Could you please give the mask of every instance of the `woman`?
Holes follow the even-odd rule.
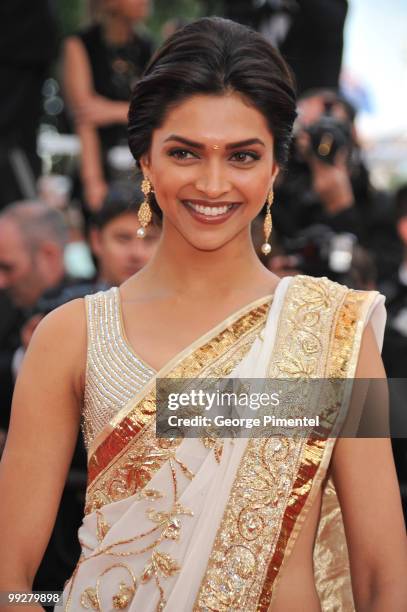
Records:
[[[155,56],[134,91],[129,118],[130,147],[143,172],[146,202],[140,219],[147,233],[150,206],[159,206],[163,214],[163,231],[156,255],[146,267],[118,288],[85,300],[68,304],[42,322],[32,341],[15,394],[12,424],[1,473],[1,589],[29,588],[48,538],[82,415],[90,462],[85,517],[79,533],[83,553],[64,593],[64,609],[205,611],[296,610],[405,610],[407,557],[399,494],[388,440],[336,440],[332,434],[344,418],[345,397],[324,418],[326,436],[237,439],[191,438],[167,440],[155,437],[155,379],[223,377],[265,378],[384,377],[379,354],[384,322],[383,298],[375,292],[355,292],[329,281],[302,276],[280,280],[259,262],[250,239],[250,224],[267,201],[270,210],[274,180],[285,159],[295,114],[295,101],[290,74],[281,57],[261,36],[237,24],[216,18],[199,20],[173,35]],[[271,220],[268,212],[265,218],[265,238],[269,237]]]
[[[85,203],[92,210],[99,210],[107,190],[107,183],[112,177],[112,171],[108,162],[108,152],[114,147],[127,142],[126,128],[128,108],[132,88],[141,75],[152,54],[152,41],[146,34],[136,31],[134,26],[146,19],[149,9],[149,0],[97,0],[93,5],[94,22],[90,26],[66,40],[64,51],[64,87],[67,101],[75,120],[75,127],[81,142],[81,178]]]

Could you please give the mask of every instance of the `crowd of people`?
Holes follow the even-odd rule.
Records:
[[[35,45],[42,38],[37,57],[28,53],[13,64],[13,58],[6,58],[20,89],[10,87],[9,118],[3,127],[4,112],[0,124],[0,130],[9,134],[0,145],[0,386],[0,448],[6,440],[14,383],[27,346],[38,323],[48,312],[73,299],[119,285],[149,262],[160,239],[161,219],[156,212],[147,237],[141,241],[136,235],[141,223],[137,214],[143,198],[136,172],[118,172],[114,162],[114,149],[127,146],[126,125],[130,93],[153,54],[154,42],[145,25],[150,8],[148,0],[101,0],[91,3],[92,23],[64,41],[61,51],[63,88],[71,126],[81,143],[81,157],[73,174],[71,200],[63,210],[37,199],[34,180],[41,174],[34,142],[41,115],[40,102],[41,84],[55,55],[54,23],[45,1],[36,3],[33,13],[44,12],[41,28],[47,27],[52,37],[38,36],[38,18],[30,20],[30,9],[18,15],[20,2],[15,2],[15,17],[27,24],[27,38]],[[334,76],[315,79],[316,66],[302,66],[301,86],[312,67],[313,88],[302,91],[289,162],[277,180],[273,214],[272,253],[262,254],[262,220],[252,224],[253,242],[263,263],[279,276],[305,274],[324,276],[356,289],[378,289],[386,296],[388,319],[382,355],[388,377],[407,377],[407,186],[401,186],[395,193],[379,191],[372,186],[355,122],[356,110],[336,87],[339,70],[336,62]],[[37,590],[59,590],[77,560],[80,548],[75,535],[82,518],[86,480],[86,455],[80,436],[54,531],[34,586]],[[64,256],[67,245],[78,239],[87,245],[96,271],[92,278],[72,276]],[[407,514],[407,441],[394,439],[393,443],[405,510]],[[79,205],[83,223],[73,229],[69,209]],[[33,101],[28,111],[15,116],[11,114],[29,95]],[[346,2],[339,2],[342,8],[338,17],[343,31]],[[19,118],[23,114],[31,129],[25,129]],[[295,18],[295,31],[299,30],[299,12]],[[342,42],[338,39],[337,53],[342,53]],[[3,67],[5,57],[2,43],[0,50]]]

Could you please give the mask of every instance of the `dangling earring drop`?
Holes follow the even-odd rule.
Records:
[[[271,207],[273,203],[274,197],[274,193],[270,190],[267,200],[267,209],[264,221],[264,231],[265,241],[261,248],[262,254],[266,255],[270,254],[271,250],[271,246],[269,242],[272,230],[272,224]]]
[[[144,195],[144,200],[140,206],[138,213],[138,220],[141,227],[137,231],[137,237],[142,238],[146,237],[146,229],[152,218],[152,213],[149,200],[150,200],[150,195],[153,191],[151,182],[148,178],[143,178],[141,189]]]

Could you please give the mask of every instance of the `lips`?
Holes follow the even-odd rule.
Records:
[[[239,204],[225,201],[214,202],[210,202],[199,200],[183,200],[182,203],[188,211],[195,219],[204,223],[209,223],[211,224],[223,222],[231,216],[239,206]]]

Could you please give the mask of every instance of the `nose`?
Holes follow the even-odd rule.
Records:
[[[215,199],[230,191],[231,185],[227,175],[227,171],[223,166],[221,160],[217,159],[212,159],[202,166],[202,172],[196,181],[195,185],[198,191],[204,194],[211,199]]]

